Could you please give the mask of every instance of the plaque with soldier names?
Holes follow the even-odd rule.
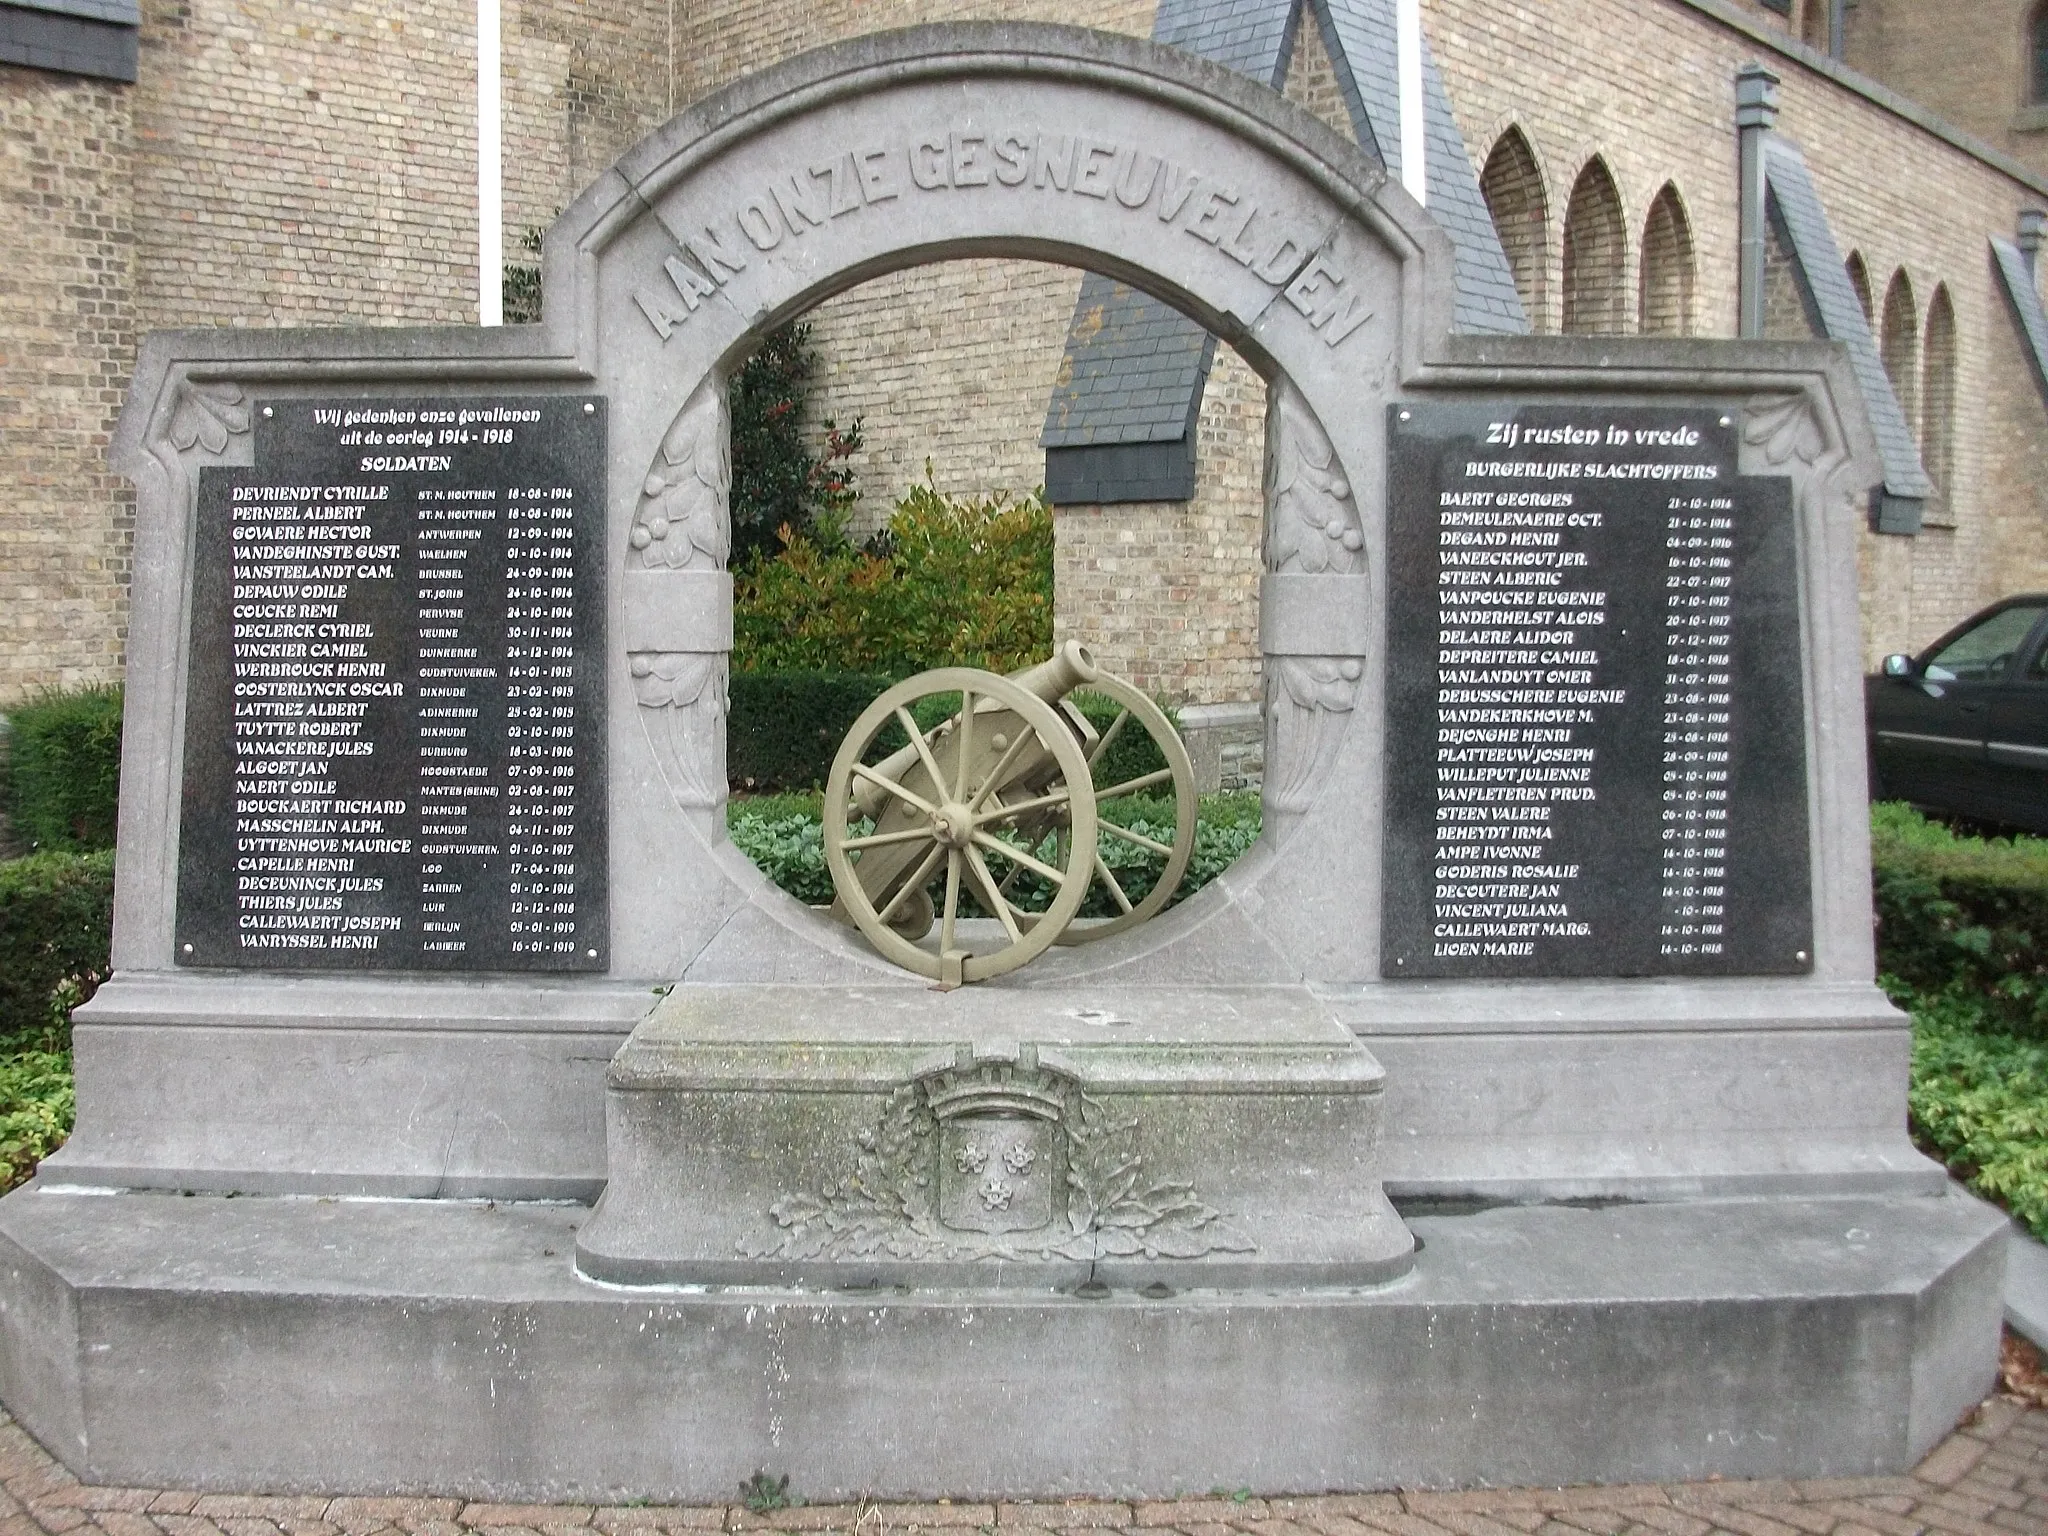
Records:
[[[1390,408],[1384,976],[1392,977],[1794,974],[1812,966],[1801,626],[1789,482],[1736,474],[1738,418],[1723,409],[1536,404],[1496,401]]]
[[[602,552],[606,418],[602,399],[553,395],[257,401],[253,468],[205,467],[199,477],[175,949],[185,965],[425,971],[602,971],[608,951]]]

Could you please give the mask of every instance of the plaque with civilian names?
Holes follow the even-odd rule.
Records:
[[[175,948],[181,965],[427,971],[598,971],[608,964],[604,636],[605,401],[591,396],[435,397],[256,401],[252,468],[203,467],[199,479]]]
[[[1802,651],[1790,482],[1737,474],[1738,416],[1722,409],[1655,406],[1558,406],[1496,401],[1389,408],[1387,781],[1381,973],[1388,977],[1642,976],[1799,973],[1811,968],[1812,939]]]

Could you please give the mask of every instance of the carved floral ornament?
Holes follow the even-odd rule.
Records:
[[[981,1062],[928,1073],[890,1092],[872,1129],[859,1134],[850,1173],[772,1205],[773,1233],[739,1243],[743,1257],[790,1259],[1062,1259],[1088,1261],[1106,1257],[1197,1258],[1216,1252],[1255,1252],[1257,1245],[1186,1183],[1160,1179],[1148,1172],[1138,1148],[1140,1123],[1087,1091],[1070,1075],[1026,1058],[1018,1063]]]
[[[1358,603],[1365,603],[1366,562],[1361,516],[1349,479],[1331,441],[1297,386],[1282,376],[1269,389],[1266,479],[1266,561],[1274,575],[1339,576],[1360,578]],[[1353,712],[1365,662],[1362,654],[1340,653],[1315,655],[1271,654],[1266,658],[1268,731],[1265,798],[1269,808],[1282,813],[1305,812],[1325,781]],[[1273,587],[1273,600],[1286,601],[1285,588]]]

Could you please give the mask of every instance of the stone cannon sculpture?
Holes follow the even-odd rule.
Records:
[[[1015,969],[1057,943],[1083,943],[1131,928],[1161,910],[1177,887],[1193,850],[1197,798],[1187,752],[1167,715],[1132,683],[1097,670],[1086,647],[1070,639],[1043,663],[1006,676],[970,668],[943,668],[916,675],[888,689],[854,723],[835,758],[826,787],[823,818],[825,852],[837,895],[834,911],[856,925],[884,957],[946,985],[981,980]],[[1176,806],[1170,842],[1100,814],[1103,803],[1168,789]],[[1155,744],[1165,765],[1104,784],[1112,749],[1133,721]],[[1133,900],[1104,852],[1118,841],[1164,860],[1149,890]],[[1099,732],[1068,695],[1083,689],[1113,699],[1119,713]],[[998,924],[969,944],[960,924],[967,901]],[[1079,916],[1090,889],[1099,882],[1114,912],[1092,920]],[[922,725],[948,704],[954,706],[934,725]],[[897,731],[909,739],[890,751]]]

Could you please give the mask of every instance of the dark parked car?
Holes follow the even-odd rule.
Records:
[[[1971,617],[1916,657],[1886,656],[1881,673],[1865,680],[1873,798],[1903,799],[1928,810],[2048,833],[2048,593],[2009,597]]]

